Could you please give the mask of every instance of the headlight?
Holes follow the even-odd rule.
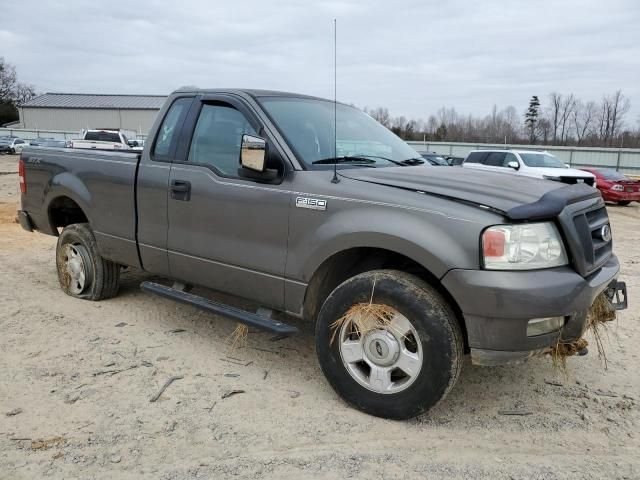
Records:
[[[557,176],[543,175],[543,178],[548,180],[557,181],[561,181],[561,177]]]
[[[611,190],[616,191],[624,191],[624,189],[623,185],[616,184],[611,187]]]
[[[498,270],[529,270],[547,268],[568,264],[567,256],[560,236],[554,224],[550,222],[541,223],[535,223],[508,225],[498,225],[487,228],[482,235],[482,250],[485,269]]]

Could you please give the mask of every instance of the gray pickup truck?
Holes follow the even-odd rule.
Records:
[[[248,90],[174,91],[159,114],[142,153],[36,147],[25,149],[20,160],[21,204],[19,218],[23,228],[57,236],[57,268],[62,291],[74,297],[98,301],[117,295],[121,267],[130,266],[174,281],[172,286],[144,281],[142,289],[287,337],[298,330],[285,322],[291,315],[315,323],[317,358],[330,384],[347,402],[371,414],[395,419],[410,418],[428,410],[446,395],[457,380],[465,353],[477,365],[500,365],[547,352],[557,341],[575,341],[585,332],[587,313],[595,298],[603,292],[618,309],[626,307],[626,288],[616,280],[620,266],[613,250],[608,216],[601,196],[595,188],[491,172],[429,167],[407,144],[358,109],[318,98],[280,92]],[[203,286],[250,300],[258,310],[240,309],[191,293],[190,286]]]

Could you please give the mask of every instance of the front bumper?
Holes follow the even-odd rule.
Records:
[[[606,289],[617,285],[616,278],[620,267],[616,256],[612,255],[605,265],[585,279],[568,266],[544,270],[526,271],[453,270],[447,273],[441,282],[458,303],[464,316],[473,363],[484,365],[498,365],[526,359],[533,355],[545,352],[558,341],[559,335],[563,342],[579,339],[586,329],[587,312],[597,296]],[[565,316],[565,325],[560,331],[531,337],[527,337],[527,324],[530,319]]]

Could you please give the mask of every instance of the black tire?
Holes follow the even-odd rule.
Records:
[[[462,366],[463,350],[462,334],[455,313],[439,292],[421,279],[403,272],[391,270],[378,270],[364,273],[351,278],[340,285],[328,296],[319,313],[316,326],[316,349],[321,368],[332,387],[344,400],[356,408],[373,415],[391,419],[409,419],[426,412],[446,396],[456,382]],[[370,302],[373,289],[373,302],[387,305],[395,309],[409,320],[419,335],[422,348],[423,361],[421,368],[414,381],[404,390],[394,393],[378,393],[364,387],[351,376],[342,360],[338,341],[332,339],[334,332],[333,323],[344,315],[351,306],[357,303]]]
[[[16,153],[14,148],[11,148],[10,150],[10,154],[12,155],[16,155],[14,154]]]
[[[83,223],[70,225],[64,228],[58,239],[56,251],[56,263],[59,281],[62,290],[69,295],[78,298],[97,301],[113,297],[117,294],[119,285],[120,265],[105,259],[100,256],[95,238],[89,224]],[[75,253],[81,257],[85,278],[81,292],[76,284],[73,288],[71,277],[67,268],[68,256],[68,245],[73,247]]]
[[[630,204],[632,202],[630,201],[618,201],[617,204],[621,206],[626,206]]]

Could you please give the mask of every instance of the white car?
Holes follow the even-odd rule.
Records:
[[[28,143],[26,141],[16,137],[0,137],[0,153],[19,154],[21,153],[24,147],[28,146]]]
[[[127,150],[130,148],[128,139],[123,133],[118,130],[103,129],[99,130],[86,130],[82,139],[72,141],[72,148],[96,149],[109,150]]]
[[[520,175],[557,181],[570,184],[579,183],[585,183],[591,186],[595,186],[595,176],[582,170],[570,168],[556,157],[546,152],[540,151],[518,150],[477,150],[469,153],[462,164],[464,168],[469,168],[504,172],[508,171]]]

